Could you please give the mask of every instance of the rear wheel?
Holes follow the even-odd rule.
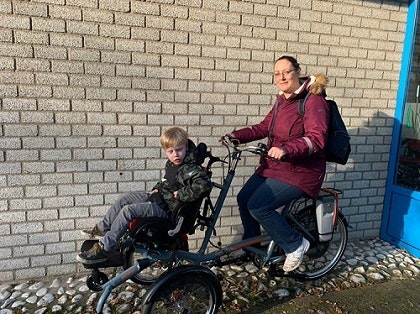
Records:
[[[320,242],[316,236],[315,241],[311,242],[311,246],[298,269],[294,271],[291,275],[302,279],[312,280],[322,277],[332,270],[338,263],[343,255],[347,244],[348,238],[347,222],[342,214],[338,212],[336,227],[335,225],[333,237],[330,241],[324,242]]]

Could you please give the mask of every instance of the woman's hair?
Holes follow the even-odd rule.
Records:
[[[188,133],[184,130],[178,127],[173,127],[168,129],[163,132],[160,138],[161,146],[165,149],[172,147],[176,147],[189,144],[188,143]]]
[[[289,56],[285,55],[286,56],[282,56],[275,61],[275,63],[281,60],[288,60],[292,65],[295,70],[300,70],[300,65],[294,57]]]

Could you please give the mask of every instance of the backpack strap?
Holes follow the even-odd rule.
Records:
[[[278,108],[279,104],[277,98],[274,105],[274,114],[271,120],[269,128],[268,141],[267,145],[270,146],[273,140],[272,134],[273,132],[275,121],[277,117],[278,112]]]
[[[299,99],[298,110],[299,113],[302,118],[304,115],[305,109],[305,105],[308,98],[310,94],[310,93],[309,91],[303,99]]]
[[[303,99],[299,99],[298,110],[300,116],[303,120],[305,109],[305,105],[308,98],[310,94],[310,92],[309,91]],[[309,138],[304,136],[305,131],[303,126],[302,134],[302,138],[304,139],[307,144],[309,148],[309,154],[310,156],[313,152],[313,145],[310,139]]]

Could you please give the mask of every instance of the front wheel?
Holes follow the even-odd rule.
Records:
[[[344,217],[339,211],[337,218],[337,222],[334,231],[333,237],[330,241],[311,243],[311,247],[305,256],[302,263],[297,270],[292,273],[291,276],[307,280],[314,280],[322,277],[332,270],[337,265],[344,253],[348,240],[348,235],[347,222]]]
[[[222,289],[219,281],[215,274],[208,269],[202,266],[192,265],[185,265],[176,268],[166,273],[154,284],[150,288],[143,298],[142,307],[142,313],[148,314],[151,313],[170,314],[181,313],[208,314],[216,313],[222,302]]]

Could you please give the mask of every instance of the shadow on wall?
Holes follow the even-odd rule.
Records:
[[[349,160],[346,165],[341,165],[333,163],[327,163],[327,173],[324,185],[338,189],[343,192],[340,198],[340,208],[350,223],[349,236],[354,239],[374,237],[378,237],[380,232],[381,222],[385,192],[386,181],[388,173],[388,165],[394,118],[383,112],[375,110],[370,117],[364,118],[355,117],[355,119],[359,119],[363,121],[359,127],[347,128],[351,138],[351,152]],[[358,122],[352,121],[352,126]]]

